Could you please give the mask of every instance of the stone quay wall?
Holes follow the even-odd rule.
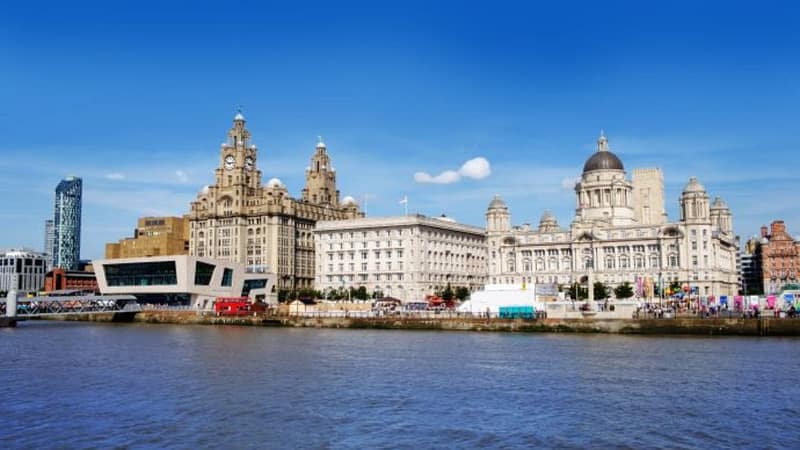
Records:
[[[109,322],[132,322],[154,324],[213,325],[292,327],[358,329],[411,330],[511,332],[601,333],[653,335],[752,336],[800,336],[800,319],[685,318],[661,319],[548,319],[526,320],[522,319],[472,318],[358,317],[312,317],[261,315],[253,316],[226,316],[202,315],[192,311],[145,311],[134,314],[102,313],[68,317],[52,317],[56,320],[75,320]]]

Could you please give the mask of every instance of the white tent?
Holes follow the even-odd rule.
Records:
[[[521,285],[499,284],[497,285],[487,285],[483,291],[474,292],[469,300],[461,304],[458,308],[458,312],[485,313],[488,311],[495,314],[499,313],[499,307],[509,307],[532,306],[537,310],[543,309],[536,300],[534,285]]]

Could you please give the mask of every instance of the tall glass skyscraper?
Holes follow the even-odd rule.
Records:
[[[53,219],[47,219],[45,222],[44,249],[43,252],[46,256],[46,267],[47,271],[51,270],[53,266],[53,258],[54,250],[53,252],[55,237],[55,230],[54,223]]]
[[[77,270],[80,259],[81,214],[82,204],[82,182],[81,178],[70,176],[61,181],[56,188],[55,193],[54,223],[53,266],[69,270]]]

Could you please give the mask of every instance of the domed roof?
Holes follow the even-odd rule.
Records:
[[[325,149],[326,147],[325,143],[323,141],[321,136],[318,136],[318,143],[316,144],[316,148],[319,149]]]
[[[690,177],[688,182],[683,191],[684,193],[699,192],[705,193],[705,189],[703,185],[699,183],[696,177]]]
[[[583,168],[583,172],[598,170],[624,170],[623,162],[613,153],[609,151],[602,151],[594,154],[587,160]]]
[[[283,184],[280,179],[276,178],[272,178],[268,181],[267,186],[271,188],[279,187],[283,187]]]
[[[584,164],[583,173],[596,170],[619,170],[623,171],[624,167],[622,161],[615,154],[611,152],[608,145],[608,141],[601,131],[601,134],[597,142],[597,152],[590,157]]]
[[[345,196],[342,201],[342,204],[346,205],[349,204],[356,204],[356,203],[355,199],[351,196]]]
[[[507,205],[506,204],[502,199],[499,194],[496,194],[490,203],[488,209],[507,209]]]
[[[549,210],[545,210],[540,219],[540,223],[543,222],[555,222],[557,221],[555,217],[551,214]]]
[[[721,197],[717,196],[711,206],[711,209],[728,209],[728,208],[727,204],[723,201]]]
[[[245,119],[241,112],[240,111],[235,115],[234,120],[237,121],[245,121]]]

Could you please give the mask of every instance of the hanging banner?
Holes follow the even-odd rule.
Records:
[[[776,296],[774,295],[768,295],[767,298],[767,306],[769,309],[773,309],[775,306],[776,300]]]

